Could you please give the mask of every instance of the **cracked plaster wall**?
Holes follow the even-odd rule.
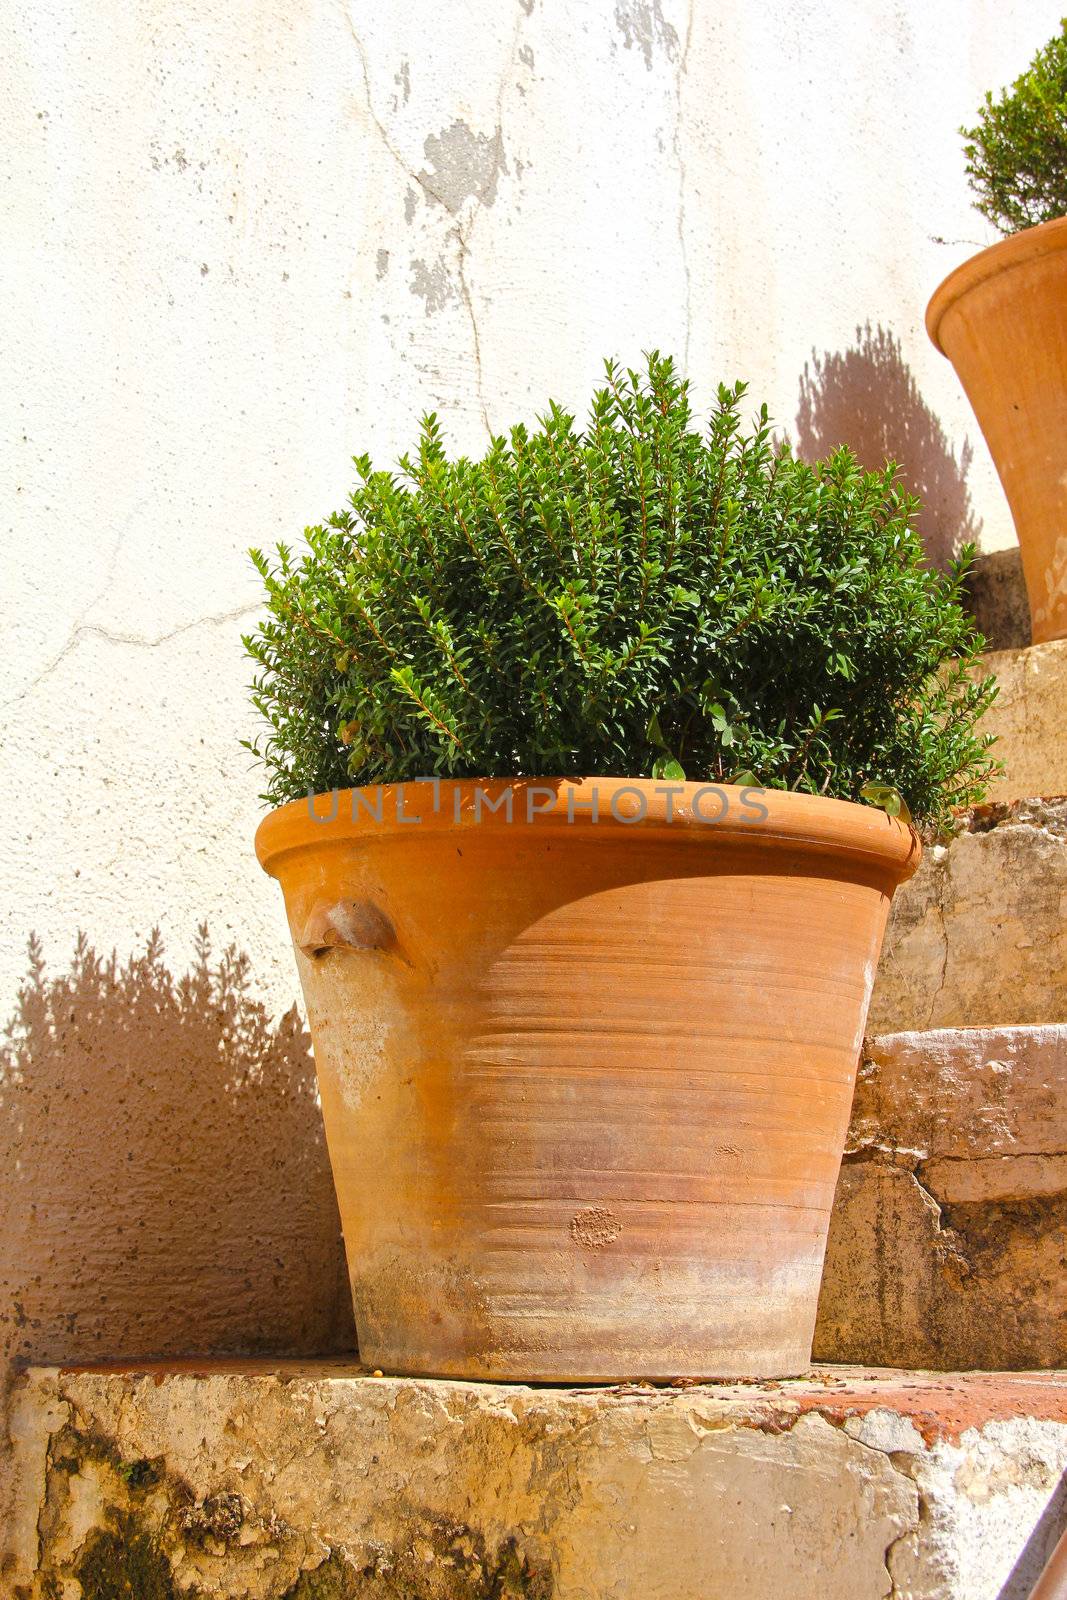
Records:
[[[719,378],[746,377],[786,428],[795,424],[801,375],[812,352],[844,350],[864,322],[892,329],[915,381],[961,459],[966,435],[976,448],[969,486],[987,548],[1011,542],[1005,504],[955,377],[921,331],[925,299],[944,273],[992,236],[968,206],[957,129],[988,87],[1014,75],[1059,22],[1059,0],[948,0],[937,8],[879,0],[687,6],[674,0],[515,0],[444,9],[422,0],[376,7],[349,0],[240,0],[235,4],[17,0],[2,19],[0,110],[8,155],[1,202],[9,260],[3,323],[6,353],[4,658],[0,678],[9,822],[0,851],[0,976],[12,1011],[32,928],[53,968],[64,966],[79,928],[98,950],[133,954],[158,924],[175,973],[193,960],[197,925],[249,957],[254,989],[280,1017],[297,992],[279,897],[251,856],[258,783],[236,741],[250,731],[239,636],[257,610],[246,546],[290,537],[343,501],[357,448],[387,463],[409,442],[415,415],[436,408],[457,448],[478,449],[489,427],[531,415],[549,393],[580,408],[608,351],[630,358],[653,343],[676,352],[705,395]],[[144,1115],[159,1102],[161,1064],[149,1028],[130,1090]]]
[[[969,206],[956,126],[1053,31],[1059,0],[949,0],[936,7],[839,0],[817,9],[792,0],[687,7],[681,0],[508,0],[443,9],[424,0],[373,7],[354,0],[241,0],[232,6],[17,0],[4,19],[2,112],[10,165],[2,203],[11,252],[3,326],[9,355],[3,699],[10,820],[2,851],[3,980],[12,998],[31,926],[53,957],[65,956],[79,926],[100,949],[135,950],[159,923],[170,958],[186,961],[199,920],[249,953],[261,991],[280,1013],[296,992],[279,900],[250,856],[258,784],[235,740],[250,730],[238,634],[257,608],[245,546],[290,537],[343,501],[357,448],[388,463],[409,440],[417,412],[436,407],[457,447],[479,448],[488,427],[531,414],[549,393],[581,407],[607,351],[631,358],[653,343],[677,352],[706,394],[714,380],[744,375],[787,428],[795,422],[800,376],[812,350],[841,350],[865,320],[889,327],[958,455],[968,434],[978,450],[969,482],[988,546],[1011,540],[1004,504],[954,376],[921,332],[925,299],[943,274],[991,235]]]

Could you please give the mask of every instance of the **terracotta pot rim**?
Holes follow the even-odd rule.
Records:
[[[424,833],[446,834],[484,828],[500,836],[507,829],[517,840],[529,828],[587,842],[594,837],[618,840],[621,834],[694,847],[719,841],[807,851],[855,859],[883,873],[893,887],[912,875],[923,853],[916,830],[873,806],[790,791],[736,785],[618,777],[540,778],[421,780],[332,791],[278,807],[262,818],[254,838],[257,857],[267,874],[277,877],[281,858],[310,846],[357,845],[374,839],[409,840],[418,824]],[[508,790],[513,795],[510,819],[502,808]],[[514,797],[525,795],[525,806],[516,805]]]
[[[1067,249],[1067,215],[1021,231],[997,242],[971,257],[951,272],[936,289],[927,307],[925,325],[931,341],[942,354],[947,354],[940,338],[940,325],[945,315],[958,300],[989,278],[1024,265],[1037,258]]]

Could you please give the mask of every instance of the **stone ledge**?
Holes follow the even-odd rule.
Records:
[[[963,814],[952,842],[928,845],[918,871],[895,897],[868,1019],[868,1032],[876,1034],[918,1029],[1067,1021],[1067,799],[996,802]]]
[[[37,1369],[20,1380],[11,1417],[21,1474],[8,1591],[23,1600],[59,1595],[101,1600],[122,1593],[255,1600],[606,1600],[819,1597],[829,1599],[1024,1600],[1058,1536],[1066,1510],[1060,1485],[1067,1462],[1067,1374],[937,1376],[824,1367],[790,1383],[558,1389],[369,1377],[345,1366],[191,1363],[139,1369]]]
[[[932,1368],[1037,1368],[1067,1365],[1067,1306],[1063,1268],[1067,1233],[1067,1025],[993,1029],[941,1030],[885,1036],[866,1043],[830,1228],[815,1343],[816,1354],[825,1359]]]

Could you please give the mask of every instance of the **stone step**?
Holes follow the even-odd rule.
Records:
[[[551,1389],[369,1376],[342,1366],[203,1365],[139,1370],[36,1369],[19,1384],[13,1422],[21,1471],[10,1581],[25,1598],[197,1595],[230,1600],[686,1600],[743,1595],[746,1600],[873,1600],[889,1594],[914,1600],[1024,1600],[1056,1541],[1064,1513],[1053,1497],[1067,1465],[1067,1375],[939,1375],[823,1368],[791,1382],[655,1388]]]
[[[904,1032],[867,1041],[858,1080],[852,1120],[831,1222],[815,1343],[819,1359],[927,1368],[1037,1368],[1067,1366],[1067,1025]]]
[[[868,1020],[869,1034],[928,1028],[1067,1021],[1067,799],[994,803],[964,814],[952,842],[927,846],[920,869],[895,898]]]

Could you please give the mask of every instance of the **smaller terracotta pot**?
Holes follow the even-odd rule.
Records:
[[[549,1380],[788,1375],[808,1365],[827,1230],[870,993],[892,893],[920,859],[915,833],[871,807],[783,792],[606,779],[414,783],[293,803],[267,816],[257,834],[258,859],[283,889],[307,1005],[364,1361],[385,1370],[475,1378]]]
[[[926,326],[933,343],[952,361],[984,434],[1015,520],[1032,617],[1034,643],[1067,637],[1067,221],[1066,217],[1026,230],[983,251],[956,269],[938,288],[927,307]]]

